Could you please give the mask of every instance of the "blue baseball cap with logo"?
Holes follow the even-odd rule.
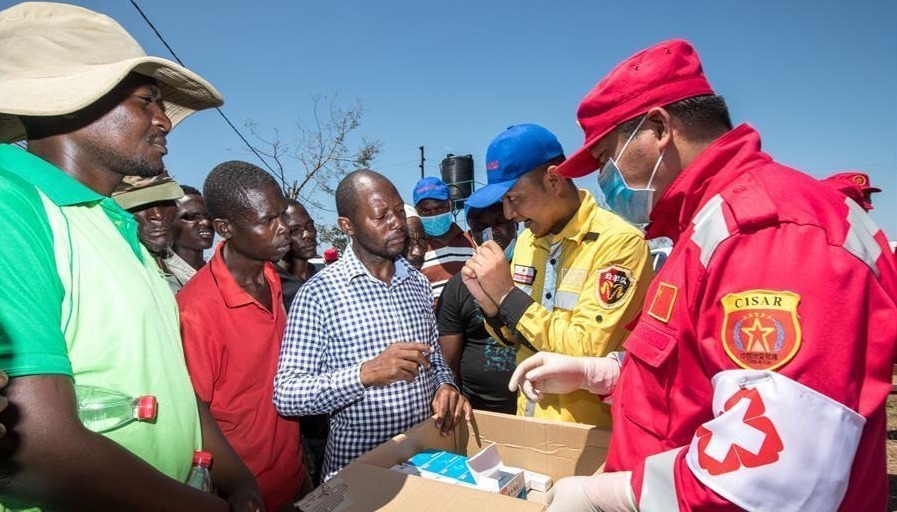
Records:
[[[511,189],[520,177],[554,159],[564,155],[562,147],[555,135],[543,127],[535,124],[526,123],[511,126],[492,141],[487,149],[486,162],[488,185],[475,191],[468,199],[466,204],[474,208],[484,208],[496,203]]]
[[[415,206],[422,200],[427,199],[444,200],[448,200],[450,196],[449,188],[443,181],[435,177],[424,177],[419,180],[414,187],[413,192],[413,201]]]

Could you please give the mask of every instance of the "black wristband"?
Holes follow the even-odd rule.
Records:
[[[519,343],[534,352],[539,352],[516,328],[517,324],[529,307],[534,301],[528,294],[516,287],[514,287],[506,296],[499,307],[499,316],[504,324],[509,327]]]
[[[499,316],[505,325],[515,328],[520,319],[525,313],[525,312],[534,301],[528,294],[516,287],[514,287],[505,297],[499,307]]]

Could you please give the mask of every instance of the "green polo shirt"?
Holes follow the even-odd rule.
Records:
[[[111,199],[96,193],[49,163],[14,146],[0,145],[0,367],[12,378],[30,375],[69,375],[76,385],[91,385],[119,391],[131,396],[154,395],[158,399],[158,413],[155,423],[136,422],[104,434],[170,477],[184,482],[191,466],[193,451],[201,446],[201,433],[195,397],[184,362],[176,302],[154,260],[138,241],[136,220]],[[0,510],[4,509],[5,498],[0,495]]]

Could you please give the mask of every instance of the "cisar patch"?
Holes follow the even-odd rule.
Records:
[[[598,270],[598,277],[596,281],[596,297],[600,306],[607,309],[614,308],[624,303],[631,293],[635,286],[635,281],[630,270],[624,267],[617,265],[612,265]]]
[[[737,364],[744,369],[774,370],[784,365],[794,357],[801,345],[801,331],[797,308],[801,298],[798,294],[788,291],[750,290],[740,293],[728,294],[720,300],[725,313],[722,327],[721,340],[726,353]]]
[[[512,280],[516,283],[527,285],[532,285],[534,282],[536,274],[536,270],[533,266],[514,265]]]

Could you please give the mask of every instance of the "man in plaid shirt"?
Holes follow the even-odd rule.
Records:
[[[331,413],[330,428],[322,472],[326,481],[355,458],[435,413],[437,427],[447,436],[460,421],[462,414],[469,419],[470,405],[459,392],[437,342],[437,326],[432,306],[432,292],[428,281],[402,257],[407,237],[403,202],[391,181],[372,170],[358,170],[343,178],[336,191],[338,225],[353,241],[342,259],[319,272],[300,289],[289,314],[275,380],[274,405],[284,417]]]

